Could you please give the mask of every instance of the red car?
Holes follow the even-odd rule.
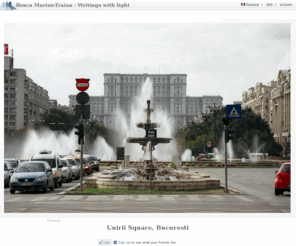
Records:
[[[278,195],[283,194],[284,191],[289,191],[290,193],[290,163],[283,163],[280,168],[279,171],[276,171],[277,174],[275,180],[275,195],[278,196]]]

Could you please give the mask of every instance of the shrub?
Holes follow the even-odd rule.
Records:
[[[168,165],[168,166],[174,169],[176,169],[177,168],[175,164],[172,162]]]
[[[208,166],[212,166],[212,163],[208,163]]]
[[[203,164],[202,163],[198,163],[198,166],[202,166]]]
[[[221,166],[221,164],[216,164],[216,166]]]
[[[188,163],[186,163],[185,166],[192,166]]]

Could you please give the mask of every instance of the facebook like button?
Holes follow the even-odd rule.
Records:
[[[112,240],[110,239],[100,239],[99,238],[98,243],[99,246],[104,245],[112,245]]]

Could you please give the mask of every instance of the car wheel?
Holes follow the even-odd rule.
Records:
[[[11,195],[12,194],[15,194],[15,190],[10,190]]]
[[[78,173],[75,178],[77,181],[80,177],[80,175]]]
[[[58,183],[56,177],[54,180],[54,188],[58,188]]]
[[[278,189],[275,188],[275,195],[278,196],[283,193]]]
[[[70,182],[72,182],[73,178],[73,175],[71,174]]]
[[[89,176],[91,173],[88,173]]]
[[[42,193],[47,193],[48,186],[47,181],[45,187],[42,191],[44,192]]]
[[[99,171],[99,166],[97,169],[98,173]]]
[[[62,187],[62,177],[59,183],[59,187]]]

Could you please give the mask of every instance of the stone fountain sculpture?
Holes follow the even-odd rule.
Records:
[[[155,172],[157,169],[156,163],[154,166],[152,155],[153,150],[155,150],[155,145],[156,145],[160,143],[170,143],[170,141],[174,139],[170,138],[157,138],[157,135],[156,128],[161,126],[157,123],[155,123],[151,122],[151,113],[154,111],[150,107],[151,100],[147,100],[147,108],[143,110],[146,112],[147,116],[146,122],[137,123],[137,127],[139,128],[143,128],[146,132],[146,136],[144,137],[130,137],[126,139],[128,144],[129,143],[136,143],[142,145],[142,150],[145,151],[146,146],[150,143],[149,145],[150,159],[145,161],[146,165],[145,169],[147,173],[147,179],[152,180],[155,175]],[[152,136],[149,135],[149,133],[152,133]]]

